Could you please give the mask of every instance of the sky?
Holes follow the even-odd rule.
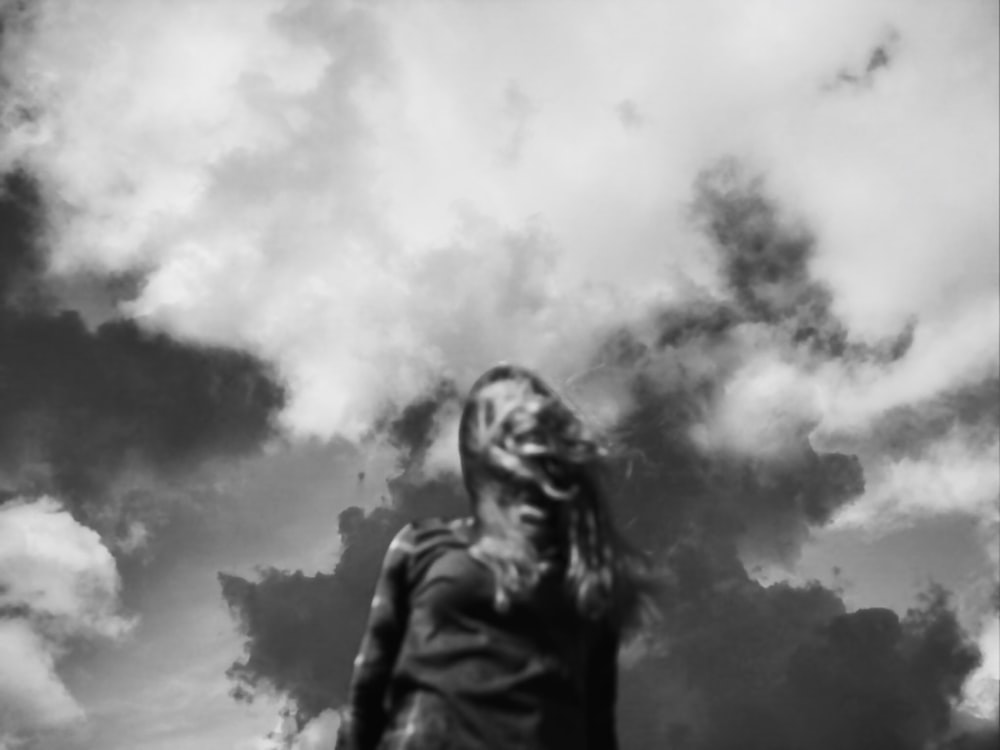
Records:
[[[966,748],[996,720],[1000,660],[1000,215],[1000,13],[991,0],[716,0],[529,2],[277,0],[0,0],[0,749],[9,750],[298,749],[328,748],[362,613],[358,604],[391,530],[412,516],[457,510],[455,423],[460,395],[483,369],[503,359],[538,368],[614,439],[617,512],[633,536],[672,572],[666,621],[623,659],[626,747],[674,745],[719,750],[732,741],[703,717],[734,715],[796,749],[808,734],[789,717],[889,732],[899,747]],[[788,690],[797,683],[857,692],[863,668],[851,642],[884,654],[885,683],[929,719],[829,716],[830,693]],[[784,639],[763,641],[751,667],[723,620]],[[774,687],[753,704],[747,674]],[[830,748],[851,746],[851,736],[830,734]]]

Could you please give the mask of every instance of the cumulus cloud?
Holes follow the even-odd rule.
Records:
[[[996,182],[982,163],[995,164],[995,41],[988,32],[993,11],[971,0],[949,13],[906,0],[801,7],[774,3],[637,5],[624,13],[585,3],[568,17],[552,8],[290,2],[147,5],[108,0],[83,10],[48,0],[12,17],[4,64],[9,76],[4,159],[38,173],[57,211],[49,225],[55,267],[144,272],[146,280],[130,309],[149,325],[208,342],[240,343],[278,361],[294,387],[287,422],[305,433],[358,435],[386,402],[402,404],[425,393],[444,369],[465,383],[474,371],[498,357],[525,360],[568,377],[587,359],[601,325],[628,319],[649,300],[675,296],[681,277],[711,278],[679,206],[705,162],[735,152],[767,172],[781,200],[807,220],[820,236],[814,264],[849,327],[865,335],[886,336],[915,315],[940,332],[935,350],[943,355],[959,330],[972,332],[956,354],[975,367],[992,351],[987,342],[996,237]],[[611,110],[625,96],[643,115],[644,128],[623,131]],[[864,70],[866,86],[826,87],[839,70]],[[530,145],[513,164],[495,155],[523,142],[530,117]],[[944,286],[963,298],[962,305],[942,305]],[[463,63],[474,47],[479,65]]]
[[[15,735],[52,725],[62,724],[81,718],[82,711],[55,672],[54,658],[47,643],[24,622],[19,620],[5,621],[0,624],[0,651],[3,655],[4,668],[1,713],[5,735],[9,731],[8,740],[13,741]]]
[[[118,317],[90,322],[82,312],[67,307],[60,294],[73,285],[56,288],[45,273],[47,253],[42,237],[49,208],[39,193],[37,181],[21,171],[5,175],[0,186],[0,503],[18,495],[58,494],[104,533],[122,551],[138,551],[148,542],[154,527],[170,516],[165,499],[184,492],[164,485],[190,476],[207,461],[250,454],[276,433],[275,415],[283,403],[284,391],[271,369],[250,355],[227,348],[182,344],[162,334],[143,330],[132,321]]]
[[[120,582],[115,561],[96,532],[77,523],[58,501],[44,496],[36,500],[17,500],[0,506],[0,700],[0,725],[7,741],[83,718],[83,711],[60,678],[55,665],[74,639],[115,639],[124,635],[133,624],[119,613]]]
[[[995,615],[985,619],[978,642],[978,646],[982,654],[982,663],[970,677],[965,687],[963,705],[969,712],[981,717],[998,720],[997,692],[1000,688],[1000,617]]]
[[[295,719],[295,712],[293,706],[287,706],[281,709],[276,727],[264,738],[253,744],[253,750],[332,750],[335,746],[340,722],[339,715],[333,710],[325,711],[308,722],[300,730]]]

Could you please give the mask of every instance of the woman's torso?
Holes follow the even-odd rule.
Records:
[[[514,600],[503,612],[494,605],[495,588],[492,573],[469,553],[471,537],[467,524],[428,522],[414,528],[414,548],[407,630],[395,667],[390,696],[393,717],[383,748],[518,748],[543,750],[586,749],[587,674],[597,627],[577,614],[557,573],[543,578],[531,595]],[[400,743],[406,737],[422,736],[422,742]]]

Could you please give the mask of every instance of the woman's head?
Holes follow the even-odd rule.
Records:
[[[486,492],[502,489],[508,498],[516,494],[533,495],[539,500],[558,504],[570,501],[579,490],[579,480],[588,467],[594,464],[602,453],[594,436],[577,413],[539,376],[525,368],[504,364],[492,368],[479,378],[470,391],[461,418],[459,433],[460,453],[464,480],[474,503],[480,502]]]
[[[600,490],[599,473],[603,451],[596,436],[576,411],[557,392],[536,374],[522,367],[504,364],[490,369],[471,387],[460,421],[459,444],[463,476],[481,534],[471,551],[494,571],[497,579],[498,605],[533,587],[540,577],[547,554],[558,560],[580,611],[597,616],[617,607],[616,601],[629,575],[625,570],[628,553],[614,529]]]

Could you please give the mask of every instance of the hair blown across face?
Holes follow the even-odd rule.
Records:
[[[470,552],[491,569],[497,581],[497,605],[504,608],[511,599],[528,593],[538,582],[544,568],[544,551],[537,547],[504,506],[529,499],[564,520],[554,541],[556,556],[568,590],[581,614],[595,619],[608,615],[621,622],[630,619],[636,604],[639,558],[626,547],[614,528],[600,488],[600,460],[605,453],[594,433],[577,413],[545,381],[528,369],[502,364],[486,372],[471,389],[462,414],[459,437],[463,475],[481,531]]]
[[[463,416],[460,432],[460,448],[466,481],[488,475],[534,486],[552,501],[569,501],[579,490],[576,474],[603,454],[594,436],[579,417],[559,398],[551,388],[532,373],[509,366],[501,366],[488,372],[472,389]]]

